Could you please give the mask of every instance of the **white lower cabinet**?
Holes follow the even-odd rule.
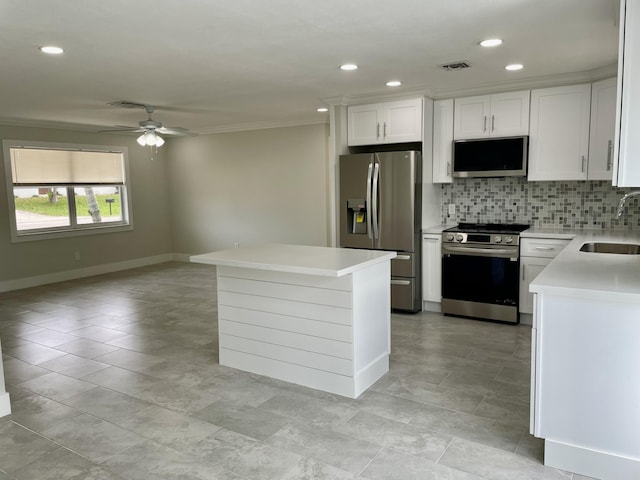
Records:
[[[422,294],[424,302],[432,302],[441,303],[441,276],[442,266],[441,243],[441,234],[423,234],[422,251]]]
[[[520,313],[533,314],[533,294],[529,292],[529,287],[531,283],[570,241],[569,239],[546,238],[521,238],[520,251],[520,274],[519,307]]]

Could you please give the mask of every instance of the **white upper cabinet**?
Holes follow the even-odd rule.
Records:
[[[520,91],[489,95],[459,98],[455,99],[454,116],[454,139],[468,139],[488,137],[499,137],[525,135],[529,134],[529,113],[530,91]]]
[[[433,120],[433,183],[452,183],[452,155],[454,112],[454,103],[453,99],[448,99],[444,100],[434,101]]]
[[[591,117],[588,172],[588,180],[611,180],[613,169],[613,148],[614,144],[617,86],[616,77],[592,83]]]
[[[640,59],[640,2],[629,0],[621,0],[620,43],[618,66],[618,92],[616,122],[616,137],[614,141],[614,173],[613,184],[622,187],[640,187],[640,122]]]
[[[422,142],[422,118],[423,114],[421,98],[397,101],[368,105],[348,106],[348,146],[412,142]]]
[[[529,152],[528,180],[587,180],[587,169],[589,142],[591,84],[578,85],[531,90],[531,106]]]

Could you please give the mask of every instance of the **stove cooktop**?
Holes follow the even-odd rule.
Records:
[[[504,224],[482,223],[459,223],[457,226],[444,230],[444,232],[478,233],[499,234],[518,234],[531,226],[524,224]]]

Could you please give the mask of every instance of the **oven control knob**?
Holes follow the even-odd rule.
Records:
[[[513,243],[513,238],[511,236],[507,236],[505,241],[508,245],[509,244]]]
[[[458,242],[462,242],[464,238],[462,234],[457,234],[455,237],[455,238]]]
[[[502,238],[501,236],[497,236],[494,238],[494,242],[496,243],[500,243],[502,242]]]
[[[452,233],[448,233],[446,237],[447,241],[453,241],[454,239],[454,235]]]

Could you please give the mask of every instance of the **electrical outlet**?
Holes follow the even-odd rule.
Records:
[[[74,259],[75,261],[79,261],[81,257],[80,258],[80,253],[79,251],[75,251],[74,254]]]
[[[451,203],[452,204],[448,204],[448,213],[450,216],[454,216],[456,212],[456,208],[455,204]]]

